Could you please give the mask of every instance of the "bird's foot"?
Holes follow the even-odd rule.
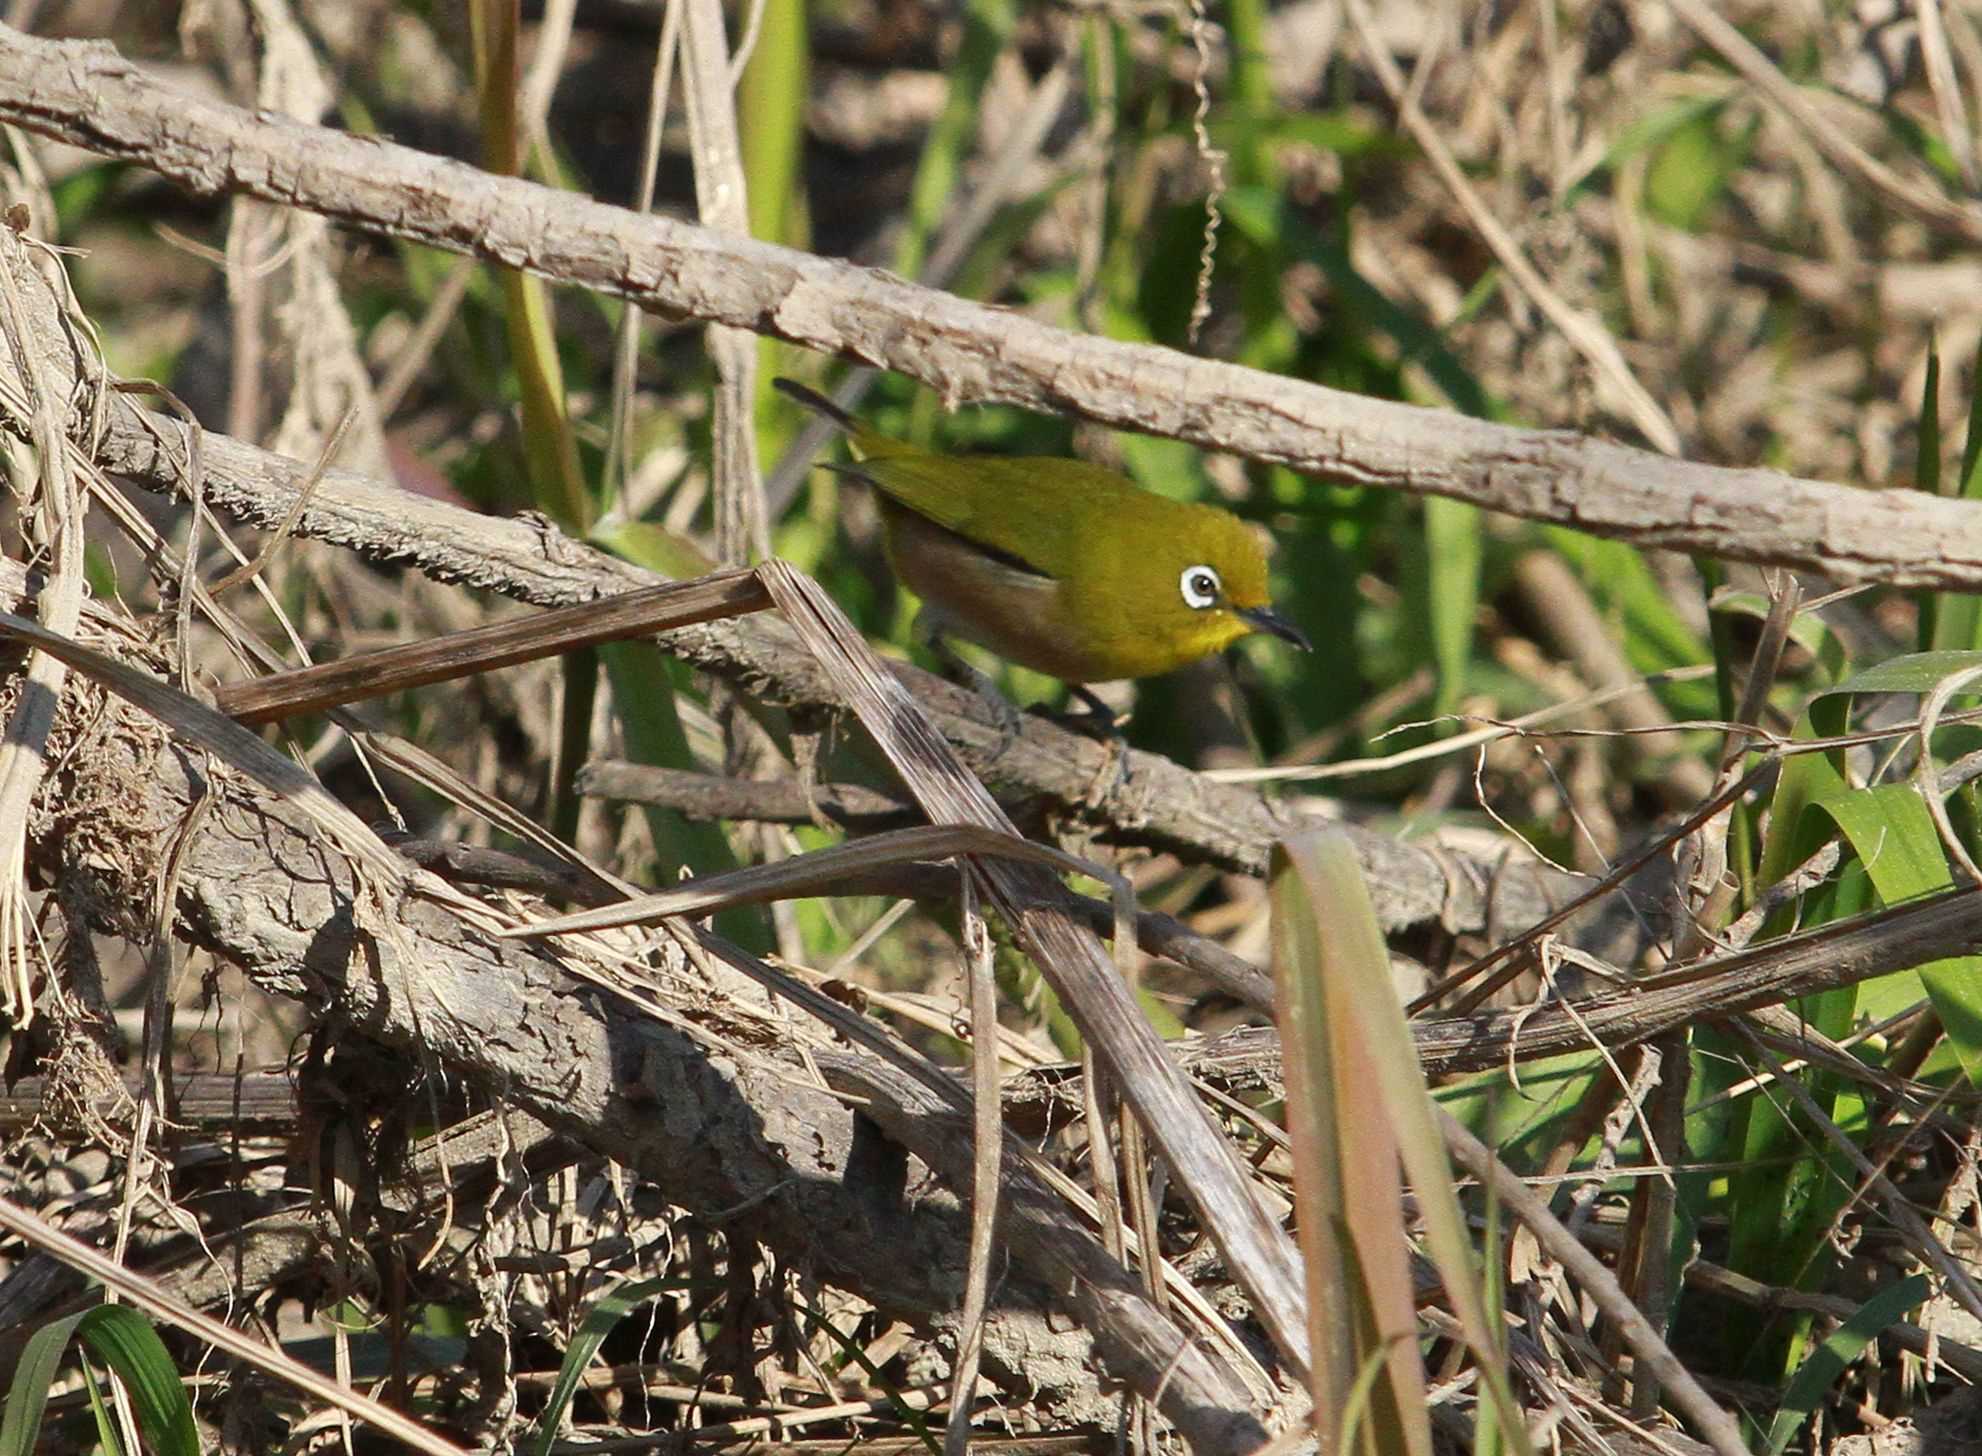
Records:
[[[1082,703],[1079,711],[1040,712],[1044,717],[1069,731],[1076,732],[1103,742],[1120,742],[1124,740],[1123,730],[1132,719],[1131,712],[1119,712],[1083,684],[1068,684],[1069,692]]]
[[[998,739],[988,758],[994,761],[1007,751],[1022,731],[1023,719],[1020,710],[1006,698],[992,677],[963,659],[942,635],[932,634],[926,639],[939,664],[946,679],[985,700],[993,710]]]
[[[1097,809],[1126,786],[1130,776],[1130,751],[1123,731],[1132,714],[1117,711],[1083,684],[1069,684],[1069,691],[1084,704],[1082,710],[1044,715],[1062,727],[1099,741],[1107,749],[1107,756],[1081,800],[1089,810]]]

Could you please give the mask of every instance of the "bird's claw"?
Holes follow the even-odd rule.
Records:
[[[984,699],[993,710],[998,739],[988,758],[995,761],[1010,748],[1022,731],[1023,719],[1021,712],[1002,693],[994,679],[962,658],[943,637],[932,635],[928,641],[942,667],[945,678]]]
[[[1070,684],[1070,692],[1084,704],[1083,710],[1049,715],[1059,726],[1098,740],[1107,750],[1106,760],[1083,796],[1083,803],[1090,809],[1097,809],[1126,786],[1130,777],[1130,751],[1123,729],[1132,717],[1129,713],[1118,712],[1084,685]]]

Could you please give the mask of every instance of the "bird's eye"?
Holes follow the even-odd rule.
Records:
[[[1206,609],[1216,604],[1222,587],[1221,581],[1216,571],[1207,565],[1192,565],[1182,572],[1179,583],[1182,598],[1187,605],[1195,609]]]

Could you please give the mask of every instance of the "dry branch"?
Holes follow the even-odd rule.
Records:
[[[612,759],[594,759],[580,769],[573,783],[580,794],[671,808],[694,821],[715,822],[730,820],[792,824],[816,824],[822,820],[846,830],[869,832],[902,827],[920,820],[919,812],[904,799],[857,785],[822,784],[808,789],[795,778],[780,780],[749,780]]]
[[[195,192],[245,194],[319,213],[351,226],[462,253],[629,299],[655,312],[759,332],[917,377],[940,389],[946,401],[1000,401],[1176,438],[1332,480],[1446,496],[1635,543],[1821,572],[1838,581],[1982,590],[1982,506],[1915,492],[1869,492],[1758,469],[1724,469],[1678,461],[1564,431],[1532,431],[1350,394],[1168,350],[1077,335],[870,270],[591,201],[404,148],[218,103],[165,86],[100,42],[44,42],[0,26],[0,120],[150,168]]]
[[[1107,747],[1031,714],[1016,739],[1006,739],[996,714],[978,697],[911,665],[892,667],[973,771],[1003,789],[1046,796],[1114,842],[1139,844],[1257,874],[1270,844],[1303,822],[1298,812],[1249,790],[1213,782],[1155,754],[1133,752],[1126,779],[1091,806],[1090,791],[1113,778]],[[324,473],[293,527],[297,535],[349,548],[372,561],[410,565],[436,580],[483,589],[542,606],[579,605],[656,584],[656,576],[530,522],[487,517],[334,468]],[[1380,917],[1387,930],[1436,921],[1460,931],[1532,924],[1568,898],[1577,881],[1525,860],[1491,864],[1398,842],[1386,835],[1351,826]],[[839,692],[782,623],[762,619],[711,623],[663,634],[662,648],[778,707],[838,708]],[[310,472],[295,461],[219,435],[204,436],[207,504],[246,523],[270,527],[284,519]],[[101,455],[104,466],[162,493],[176,493],[186,445],[184,426],[116,399],[111,403]]]
[[[266,991],[306,1002],[315,1017],[447,1070],[601,1154],[657,1180],[674,1203],[710,1216],[924,1329],[945,1330],[960,1290],[966,1226],[952,1195],[874,1140],[842,1099],[807,1079],[799,1045],[818,1036],[765,1013],[758,998],[739,986],[714,986],[675,956],[639,987],[659,1018],[569,976],[558,959],[497,940],[416,893],[380,903],[341,851],[299,810],[224,770],[204,786],[215,802],[183,852],[177,916],[181,934],[238,965]],[[29,825],[30,862],[38,878],[88,885],[101,932],[131,935],[140,928],[120,907],[145,906],[163,854],[204,779],[198,759],[143,713],[72,679],[59,719],[53,775]],[[1222,1450],[1259,1433],[1245,1385],[1142,1299],[1130,1274],[1068,1286],[1063,1260],[1050,1268],[1051,1285],[1096,1335],[1053,1330],[1040,1284],[1018,1273],[1003,1281],[987,1339],[988,1367],[1075,1419],[1095,1419],[1100,1393],[1082,1377],[1057,1392],[1036,1390],[1044,1345],[1060,1350],[1054,1369],[1079,1370],[1096,1347],[1117,1375],[1157,1402],[1199,1450]],[[0,607],[13,607],[27,585],[18,565],[0,561]],[[1104,1253],[1091,1236],[1063,1223],[1058,1236]],[[1038,1208],[1041,1194],[1028,1184],[1009,1193]],[[894,1187],[876,1173],[894,1161],[900,1170]]]
[[[1982,894],[1972,887],[1881,910],[1570,1000],[1411,1022],[1420,1062],[1430,1076],[1483,1070],[1603,1045],[1615,1051],[1682,1025],[1751,1012],[1970,952],[1982,935]],[[1172,1045],[1186,1070],[1213,1083],[1238,1087],[1280,1087],[1280,1045],[1273,1027],[1248,1027],[1209,1037],[1183,1037]],[[1063,1066],[1018,1075],[1019,1084],[1061,1085],[1078,1069]]]

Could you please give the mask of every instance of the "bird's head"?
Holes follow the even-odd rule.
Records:
[[[1132,543],[1136,555],[1128,564],[1135,583],[1133,612],[1139,628],[1177,667],[1220,651],[1246,635],[1264,631],[1308,652],[1312,647],[1306,635],[1273,608],[1269,588],[1268,557],[1269,536],[1224,510],[1203,506],[1182,506],[1151,538]]]

